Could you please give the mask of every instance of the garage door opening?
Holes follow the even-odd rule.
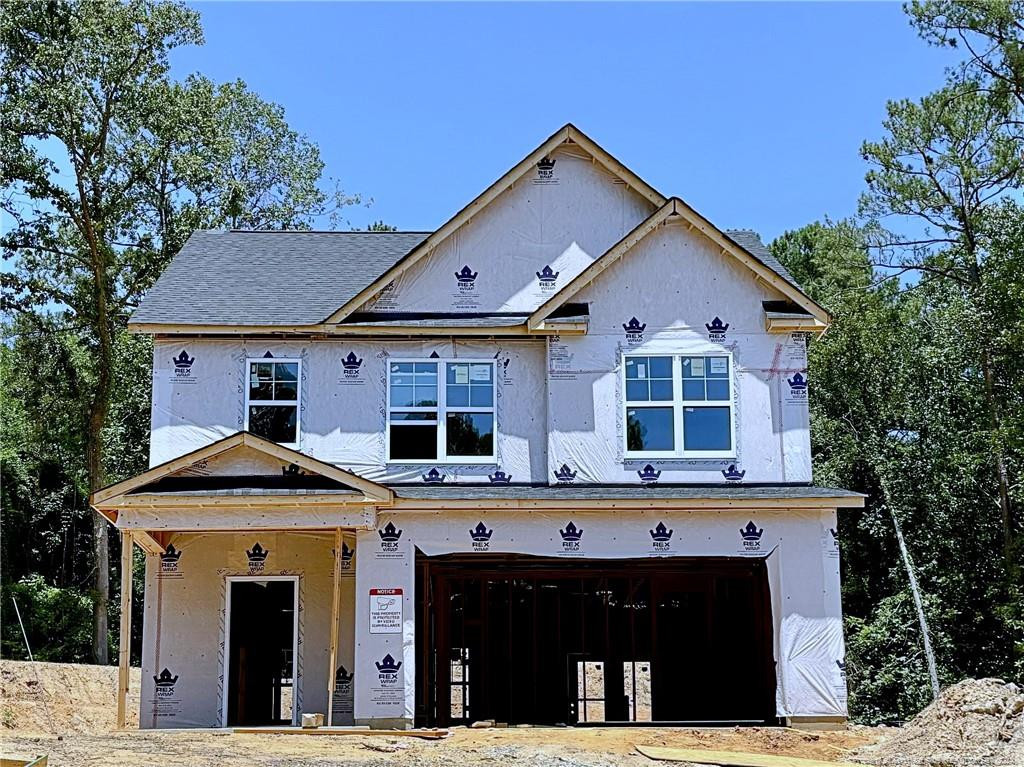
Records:
[[[775,721],[775,675],[767,568],[763,559],[558,560],[524,556],[418,556],[420,582],[417,638],[420,661],[418,722],[428,725],[448,726],[490,719],[507,724],[762,723]]]
[[[295,719],[294,670],[297,634],[297,577],[260,578],[239,577],[228,579],[226,636],[228,640],[225,675],[227,682],[224,711],[225,726],[293,725]]]

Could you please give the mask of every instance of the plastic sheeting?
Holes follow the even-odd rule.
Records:
[[[366,682],[356,687],[356,719],[369,722],[376,718],[413,717],[414,620],[407,612],[403,632],[380,636],[367,630],[369,614],[359,604],[374,589],[401,589],[409,610],[412,605],[412,553],[416,548],[431,556],[454,553],[513,553],[580,560],[582,567],[588,558],[617,559],[661,557],[767,557],[771,592],[777,669],[777,712],[779,716],[846,716],[846,699],[838,556],[834,512],[805,511],[763,512],[660,511],[619,513],[610,512],[532,511],[501,512],[480,510],[380,515],[377,531],[359,535],[361,555],[356,582],[356,665]],[[389,658],[402,660],[402,672],[389,677],[376,669]],[[670,532],[667,542],[656,536],[659,524]],[[480,524],[490,537],[472,536]]]
[[[414,553],[512,553],[571,559],[585,566],[586,560],[673,557],[766,557],[771,593],[777,673],[777,715],[782,716],[846,716],[846,689],[834,511],[688,511],[608,512],[462,510],[381,515],[376,529],[347,535],[344,539],[335,722],[390,726],[410,722],[414,718],[416,677]],[[232,577],[296,576],[299,584],[299,651],[295,691],[299,712],[326,712],[334,533],[262,532],[243,533],[177,534],[170,539],[169,557],[147,556],[141,723],[143,727],[219,726],[223,723],[226,589]],[[268,556],[256,563],[248,555],[258,542]],[[155,684],[164,669],[174,681],[171,686]],[[471,535],[481,523],[490,535],[485,541]],[[655,537],[661,525],[670,534]]]
[[[590,303],[591,319],[587,336],[565,336],[549,341],[549,478],[564,464],[574,471],[578,482],[636,482],[640,470],[650,463],[664,482],[722,482],[724,469],[735,464],[746,482],[809,482],[811,478],[805,339],[799,335],[770,335],[765,330],[761,302],[775,297],[772,291],[755,282],[751,272],[730,257],[717,252],[709,241],[680,224],[669,224],[650,234],[573,299]],[[734,454],[725,459],[635,459],[625,457],[625,408],[622,363],[623,354],[730,355],[733,379]]]
[[[294,693],[298,712],[326,712],[335,533],[270,532],[255,533],[176,534],[171,538],[167,556],[147,555],[142,662],[140,726],[144,728],[206,727],[223,726],[225,706],[226,595],[231,578],[297,577],[298,581],[299,627],[298,654],[294,661],[295,677]],[[354,562],[350,557],[343,572],[339,665],[351,672],[353,666],[352,627],[353,614]],[[351,723],[351,684],[335,693],[341,704],[348,695],[347,714],[343,703],[338,723]],[[259,561],[247,555],[258,543],[267,556]],[[349,553],[354,551],[354,539],[348,538]]]
[[[368,303],[362,310],[429,312],[529,312],[539,306],[653,212],[653,205],[608,173],[583,152],[561,149],[550,155],[551,168],[536,167],[435,249],[430,256],[403,273],[384,291]]]
[[[761,302],[782,297],[700,234],[674,222],[657,228],[571,300],[590,303],[590,323],[587,335],[507,340],[346,341],[162,340],[155,342],[151,464],[155,465],[245,428],[246,421],[247,360],[268,356],[301,360],[299,450],[381,482],[418,482],[433,467],[449,482],[486,482],[499,469],[514,482],[551,482],[564,465],[577,482],[640,483],[639,473],[649,462],[664,482],[719,482],[732,464],[747,482],[807,482],[811,480],[805,341],[802,336],[767,334]],[[567,156],[557,158],[559,184],[522,183],[500,197],[408,273],[412,285],[402,310],[452,311],[450,293],[463,291],[453,266],[473,256],[474,291],[491,290],[477,308],[462,306],[459,311],[535,308],[547,293],[513,300],[502,292],[523,284],[525,264],[535,271],[574,231],[591,258],[619,237],[643,211],[629,190],[589,163]],[[432,357],[495,359],[497,376],[497,457],[485,465],[389,463],[386,459],[387,367],[389,359]],[[712,460],[625,458],[623,354],[731,354],[735,440],[730,454]],[[188,367],[176,364],[184,350]]]

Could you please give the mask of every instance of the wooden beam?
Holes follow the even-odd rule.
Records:
[[[333,581],[330,646],[329,651],[327,725],[333,727],[334,700],[339,633],[340,595],[341,591],[340,587],[343,541],[341,528],[336,528],[335,535]]]
[[[135,544],[139,546],[145,553],[156,555],[163,554],[166,550],[163,544],[147,531],[139,530],[132,530]]]
[[[198,461],[208,459],[233,449],[245,446],[288,463],[293,463],[316,474],[331,478],[360,491],[370,498],[386,501],[392,498],[392,491],[384,486],[290,448],[286,448],[248,432],[241,431],[181,456],[177,457],[133,477],[94,492],[90,498],[90,504],[98,510],[111,508],[117,504],[108,502],[137,488],[187,467]]]
[[[117,728],[122,729],[126,727],[127,699],[130,678],[129,673],[130,666],[132,595],[133,547],[133,532],[122,530],[120,627],[119,640],[119,657],[117,711]]]

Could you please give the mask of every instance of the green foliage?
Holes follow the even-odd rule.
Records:
[[[864,722],[907,719],[930,698],[920,636],[894,534],[891,513],[898,515],[916,565],[943,684],[968,676],[1021,677],[1021,608],[1019,574],[1002,558],[1002,528],[992,463],[987,400],[977,358],[979,335],[993,340],[989,356],[1015,395],[1001,399],[1002,430],[1015,436],[1005,440],[1011,476],[1019,477],[1022,409],[1020,405],[1022,303],[1018,300],[1024,264],[1024,215],[1009,202],[997,208],[999,248],[991,248],[981,266],[984,309],[952,280],[901,284],[870,268],[877,228],[847,222],[812,224],[773,242],[772,251],[833,315],[833,325],[809,347],[811,420],[816,482],[856,489],[869,495],[865,510],[844,510],[839,516],[851,715]],[[1021,504],[1019,479],[1013,485],[1013,501]]]
[[[239,81],[219,85],[197,74],[178,82],[169,76],[168,56],[176,47],[203,43],[199,15],[181,3],[141,0],[76,3],[53,0],[21,0],[0,13],[0,184],[7,225],[0,237],[0,248],[13,267],[0,274],[4,311],[14,315],[11,346],[4,350],[5,407],[3,472],[5,583],[38,571],[57,584],[81,584],[85,573],[94,573],[95,659],[105,661],[110,569],[107,522],[89,517],[88,493],[144,469],[147,464],[150,343],[125,333],[126,319],[175,252],[197,227],[306,228],[318,217],[336,218],[344,207],[361,201],[322,179],[323,165],[316,144],[288,127],[282,107],[265,101]]]
[[[22,619],[34,659],[39,661],[88,662],[91,648],[91,616],[93,607],[92,598],[74,587],[60,588],[47,584],[42,575],[34,574],[25,577],[14,583],[5,583],[0,590],[0,653],[4,658],[29,659],[12,599],[15,600]]]

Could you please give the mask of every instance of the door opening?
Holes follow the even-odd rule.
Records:
[[[228,579],[227,618],[226,629],[228,650],[226,660],[227,691],[224,714],[226,726],[292,725],[295,720],[295,684],[294,667],[297,639],[297,579],[293,577],[240,577]]]
[[[421,583],[417,636],[421,661],[419,722],[443,726],[491,719],[508,724],[721,723],[763,724],[774,720],[775,682],[771,613],[767,570],[763,559],[693,558],[567,561],[521,555],[419,556]]]

